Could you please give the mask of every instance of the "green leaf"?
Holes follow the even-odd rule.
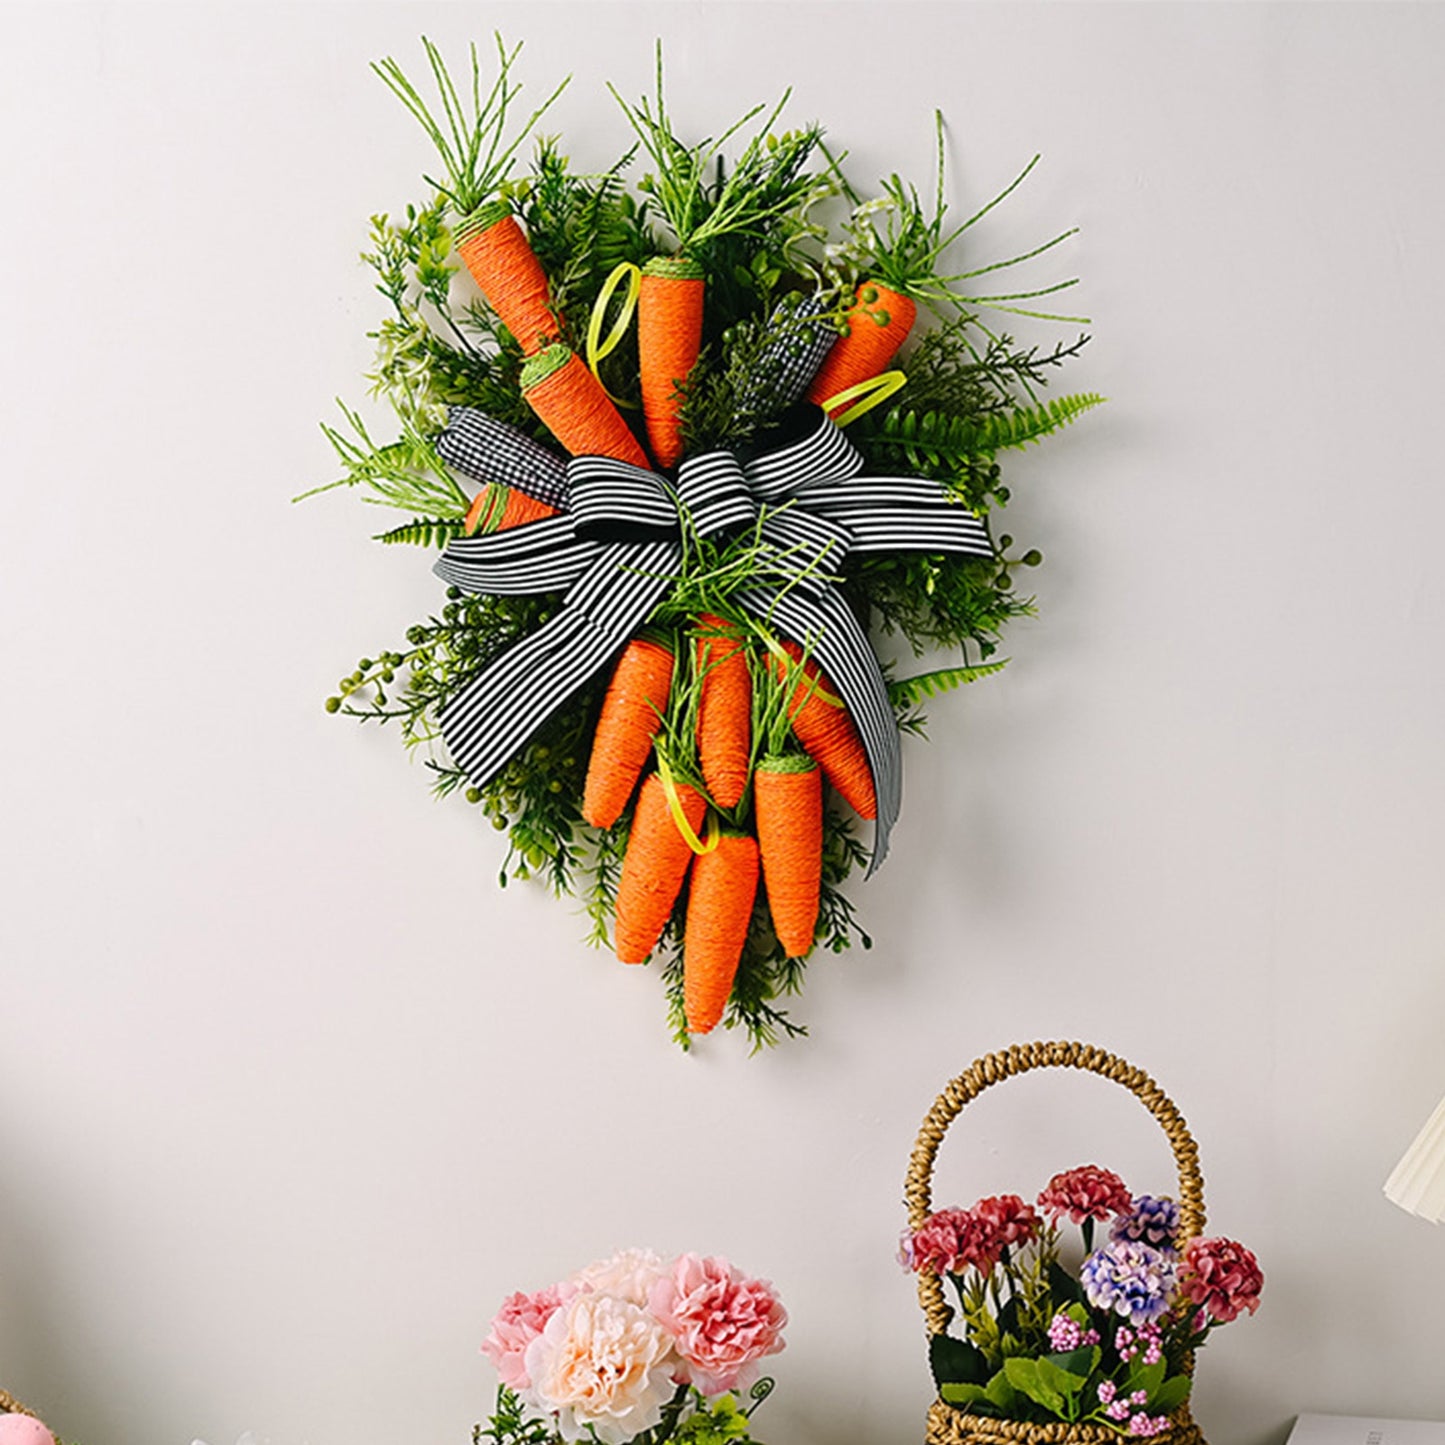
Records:
[[[970,1405],[987,1398],[987,1389],[985,1385],[977,1383],[949,1382],[940,1385],[940,1396],[947,1403],[963,1406]]]
[[[1105,402],[1097,393],[1077,393],[978,417],[954,416],[942,411],[890,410],[880,423],[879,439],[902,448],[914,464],[923,467],[930,463],[952,469],[963,469],[972,458],[991,456],[1001,449],[1022,447],[1061,429],[1086,411]]]
[[[1080,1305],[1084,1303],[1085,1297],[1080,1283],[1055,1260],[1049,1263],[1048,1277],[1050,1292],[1054,1299]],[[1080,1318],[1069,1311],[1071,1318],[1075,1318],[1077,1323],[1086,1324],[1087,1316]]]
[[[1188,1375],[1179,1374],[1166,1379],[1158,1389],[1150,1394],[1150,1407],[1156,1414],[1171,1414],[1180,1407],[1189,1396],[1192,1382]]]
[[[988,1377],[988,1365],[985,1357],[977,1347],[966,1341],[944,1334],[936,1334],[930,1337],[929,1346],[930,1365],[935,1382],[941,1387],[946,1383],[984,1383]]]
[[[387,544],[403,543],[424,546],[444,546],[450,539],[462,535],[465,523],[459,519],[417,518],[411,522],[375,535],[372,539]]]
[[[1021,1304],[1018,1296],[1012,1296],[999,1310],[997,1315],[998,1325],[1001,1333],[1018,1333]]]
[[[924,701],[1001,671],[1008,664],[1006,659],[992,663],[944,668],[896,680],[888,684],[889,697],[895,706],[916,706]]]
[[[1086,1383],[1088,1371],[1079,1373],[1060,1365],[1052,1357],[1042,1357],[1036,1361],[1039,1378],[1051,1389],[1064,1396],[1075,1394]]]
[[[1007,1365],[1014,1362],[1008,1361],[989,1381],[985,1392],[986,1400],[1006,1414],[1017,1409],[1017,1393],[1007,1377]]]
[[[1085,1379],[1091,1374],[1098,1365],[1101,1353],[1100,1347],[1096,1345],[1081,1348],[1067,1352],[1050,1354],[1044,1358],[1055,1365],[1060,1369]]]
[[[1051,1412],[1060,1416],[1063,1412],[1065,1403],[1063,1394],[1043,1378],[1040,1368],[1041,1361],[1020,1357],[1013,1357],[1004,1362],[1004,1373],[1009,1384],[1016,1390]]]
[[[1151,1400],[1162,1384],[1165,1378],[1167,1367],[1163,1359],[1151,1364],[1142,1364],[1142,1354],[1133,1361],[1123,1388],[1128,1394],[1138,1390],[1146,1391]]]

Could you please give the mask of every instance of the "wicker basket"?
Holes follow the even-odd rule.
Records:
[[[1058,1067],[1082,1069],[1110,1079],[1132,1092],[1160,1124],[1172,1149],[1178,1175],[1181,1238],[1188,1239],[1201,1234],[1205,1221],[1202,1182],[1195,1144],[1178,1110],[1150,1077],[1128,1063],[1093,1046],[1072,1042],[1022,1044],[979,1058],[941,1092],[923,1122],[910,1161],[905,1188],[910,1229],[917,1230],[932,1211],[931,1191],[934,1162],[945,1132],[964,1106],[993,1084],[1034,1069]],[[1039,1424],[976,1416],[939,1399],[929,1409],[926,1438],[928,1445],[1120,1445],[1119,1432],[1098,1425],[1057,1422]],[[918,1276],[919,1297],[930,1336],[944,1333],[953,1314],[945,1300],[942,1280],[935,1274],[921,1270]],[[1171,1427],[1153,1438],[1160,1445],[1206,1445],[1185,1404],[1171,1416]]]
[[[0,1414],[20,1414],[30,1416],[34,1419],[34,1414],[2,1388],[0,1388]]]

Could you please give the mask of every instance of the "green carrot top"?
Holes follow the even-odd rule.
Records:
[[[677,137],[664,100],[661,42],[657,43],[655,97],[630,106],[610,84],[609,88],[632,126],[655,169],[640,180],[638,188],[651,197],[663,221],[672,233],[678,253],[689,253],[724,235],[762,237],[770,227],[801,207],[820,188],[820,177],[803,169],[823,133],[816,124],[778,136],[771,131],[792,93],[787,90],[746,144],[729,173],[721,155],[725,144],[766,108],[759,103],[717,137],[688,146]]]
[[[546,100],[508,140],[507,114],[522,86],[509,80],[521,43],[508,50],[496,32],[497,75],[489,90],[483,95],[480,62],[475,42],[470,47],[471,73],[470,96],[464,99],[435,44],[424,36],[422,41],[440,100],[440,116],[434,113],[394,59],[388,57],[371,67],[416,118],[435,146],[444,166],[445,182],[425,175],[426,182],[449,200],[459,217],[466,217],[499,195],[516,152],[570,80],[565,78]]]
[[[842,175],[838,159],[828,156],[837,186],[855,206],[851,217],[843,226],[847,240],[828,249],[826,266],[835,281],[847,287],[866,277],[936,309],[945,307],[964,312],[978,306],[1045,319],[1087,323],[1087,318],[1059,315],[1023,308],[1015,303],[1057,293],[1078,284],[1075,277],[1033,290],[985,295],[959,293],[958,285],[1037,257],[1075,234],[1077,227],[1065,230],[1044,243],[1006,259],[948,275],[940,271],[941,257],[955,242],[1018,187],[1041,159],[1037,154],[1007,186],[962,223],[946,231],[944,130],[942,112],[935,111],[935,182],[932,215],[927,215],[915,187],[893,174],[880,183],[881,195],[865,202]]]

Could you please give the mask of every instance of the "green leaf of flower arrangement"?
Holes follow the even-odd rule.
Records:
[[[989,1373],[987,1361],[982,1352],[973,1344],[946,1334],[937,1334],[930,1337],[929,1348],[930,1365],[935,1382],[942,1389],[946,1384],[963,1383],[981,1386],[987,1381]],[[944,1392],[944,1399],[951,1398]]]
[[[1159,1414],[1171,1414],[1176,1410],[1188,1399],[1192,1384],[1191,1378],[1183,1374],[1179,1374],[1166,1379],[1160,1387],[1150,1395],[1149,1405],[1152,1411]]]
[[[1044,1372],[1045,1361],[1018,1357],[1005,1360],[1004,1372],[1008,1382],[1016,1390],[1054,1414],[1062,1414],[1065,1408],[1065,1395]]]

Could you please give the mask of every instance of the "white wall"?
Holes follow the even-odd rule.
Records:
[[[0,11],[3,346],[3,891],[0,908],[0,1381],[87,1445],[229,1445],[245,1427],[277,1445],[466,1441],[494,1386],[477,1346],[495,1303],[625,1243],[721,1251],[779,1283],[794,1320],[763,1434],[773,1441],[917,1440],[929,1391],[913,1290],[891,1260],[912,1133],[938,1088],[978,1053],[1031,1037],[1080,1036],[1125,1054],[1161,1079],[1198,1134],[1215,1228],[1254,1244],[1269,1274],[1261,1315],[1223,1332],[1203,1356],[1196,1409],[1214,1441],[1276,1445],[1297,1409],[1445,1416],[1439,1354],[1445,1235],[1387,1206],[1379,1182],[1443,1090],[1445,771],[1440,744],[1445,498],[1437,452],[1444,300],[1439,7],[535,5],[528,6],[62,7]],[[1067,382],[1108,393],[1110,407],[1014,464],[1013,532],[1044,549],[1039,618],[1012,633],[1010,672],[935,707],[931,745],[909,744],[906,813],[889,867],[857,895],[877,947],[816,965],[799,1011],[813,1037],[756,1060],[722,1037],[685,1059],[664,1038],[657,980],[584,949],[575,913],[527,887],[495,890],[500,842],[461,805],[436,804],[392,738],[325,716],[320,701],[359,654],[386,646],[436,595],[422,556],[374,547],[355,499],[286,500],[333,471],[318,425],[338,392],[356,401],[380,304],[357,260],[368,214],[415,198],[423,141],[366,66],[387,52],[418,61],[421,31],[452,47],[499,24],[523,40],[533,87],[575,73],[556,118],[580,157],[602,159],[624,140],[603,80],[641,92],[654,33],[665,37],[678,118],[703,130],[793,83],[797,118],[820,117],[863,175],[884,167],[926,175],[931,106],[949,114],[958,197],[979,198],[1038,148],[1046,161],[988,234],[990,252],[1068,221],[1097,339]],[[942,1198],[1037,1187],[1052,1169],[1098,1157],[1149,1189],[1169,1185],[1167,1150],[1133,1101],[1097,1081],[1048,1078],[1010,1084],[968,1111],[945,1150]]]

